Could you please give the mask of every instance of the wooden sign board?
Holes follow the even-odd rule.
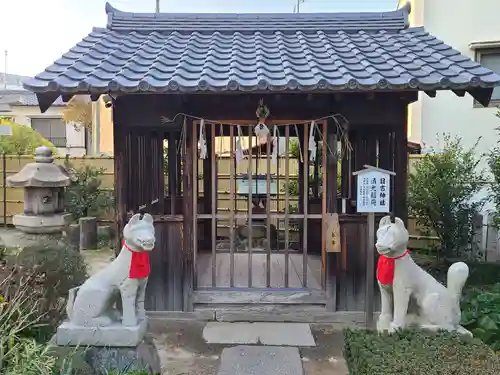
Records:
[[[326,216],[326,252],[331,253],[341,253],[341,248],[340,227],[338,215],[337,213],[327,213]]]
[[[357,199],[356,208],[358,213],[386,213],[390,212],[390,190],[391,176],[396,174],[393,172],[369,166],[365,166],[365,169],[353,173],[357,178]]]

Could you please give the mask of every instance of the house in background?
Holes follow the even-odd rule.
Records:
[[[427,32],[448,43],[464,55],[478,62],[483,66],[500,74],[500,0],[410,0],[411,4],[410,22],[411,26],[423,26]],[[439,148],[443,145],[437,140],[439,134],[447,133],[461,137],[463,145],[470,148],[480,139],[476,150],[479,157],[493,148],[500,139],[496,128],[500,126],[500,119],[494,116],[500,103],[500,86],[494,89],[489,107],[485,108],[464,92],[456,91],[461,97],[457,98],[452,91],[439,91],[430,94],[433,98],[423,92],[419,92],[419,100],[409,106],[408,135],[410,141]],[[481,239],[483,248],[495,254],[489,258],[499,257],[500,251],[497,232],[486,225],[491,219],[485,214],[483,218],[483,228]],[[493,205],[490,201],[485,207],[485,213],[492,209]],[[440,61],[430,61],[434,58],[429,54],[429,62],[440,66]],[[399,0],[399,7],[406,5],[409,0]],[[485,197],[487,193],[486,188],[479,198]],[[482,167],[486,167],[486,160],[483,159]],[[462,69],[457,64],[456,69]]]
[[[461,0],[411,0],[412,10],[410,14],[410,26],[423,26],[427,32],[452,45],[464,55],[469,57],[495,72],[500,74],[500,0],[483,0],[479,1]],[[483,137],[478,144],[477,153],[481,155],[490,150],[496,143],[500,139],[495,128],[500,125],[500,120],[495,116],[496,106],[500,104],[500,86],[493,91],[492,101],[489,108],[484,108],[463,92],[456,92],[463,97],[458,99],[453,92],[437,91],[435,99],[424,93],[420,93],[418,102],[411,104],[409,112],[409,139],[414,142],[440,147],[437,141],[437,134],[448,133],[462,137],[464,145],[473,146],[479,137]],[[399,7],[404,6],[409,0],[399,0]],[[437,61],[433,64],[441,64]]]
[[[0,73],[0,90],[24,90],[22,83],[24,80],[29,78],[31,77],[13,74]]]
[[[87,154],[87,138],[85,129],[70,124],[66,124],[63,120],[62,114],[66,104],[59,98],[49,110],[42,114],[40,111],[36,95],[25,90],[4,90],[0,89],[0,117],[10,117],[15,123],[23,125],[30,126],[55,145],[60,155],[81,156]]]

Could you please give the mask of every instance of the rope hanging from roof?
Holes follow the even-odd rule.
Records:
[[[294,123],[272,124],[276,128],[290,126],[294,127],[297,134],[299,134],[298,129],[299,125],[315,125],[311,127],[316,128],[315,132],[319,137],[323,145],[326,145],[328,153],[333,156],[337,156],[341,159],[345,155],[349,156],[353,149],[348,137],[347,131],[349,122],[342,114],[335,114],[321,117],[313,120],[293,122]],[[236,156],[237,160],[241,160],[245,157],[242,150],[241,137],[242,137],[241,124],[209,119],[196,116],[181,112],[179,112],[172,118],[168,118],[164,116],[160,117],[161,123],[166,124],[175,122],[179,117],[183,117],[184,120],[189,119],[199,121],[204,124],[209,123],[218,124],[224,126],[235,126],[238,130],[238,135],[236,141]],[[338,153],[331,149],[323,135],[319,129],[317,123],[326,120],[332,120],[336,127],[337,132],[341,147]],[[299,143],[299,149],[300,159],[303,163],[303,159],[301,146]],[[308,147],[312,147],[310,143]],[[314,131],[311,128],[311,133]]]

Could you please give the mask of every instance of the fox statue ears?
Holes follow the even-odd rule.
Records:
[[[143,221],[150,224],[153,224],[153,219],[151,215],[147,213],[143,214],[138,213],[134,215],[133,215],[129,221],[128,224],[130,224],[132,226],[140,222],[141,221]],[[141,218],[142,216],[142,220]]]
[[[390,215],[387,215],[380,220],[379,227],[380,228],[394,224],[403,228],[406,229],[406,228],[403,221],[399,218],[397,217],[394,218],[394,223],[392,222],[391,217]]]

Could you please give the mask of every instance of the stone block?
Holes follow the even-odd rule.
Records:
[[[85,375],[107,375],[112,372],[122,374],[144,370],[152,374],[161,374],[161,365],[158,351],[151,337],[147,336],[136,347],[90,347],[82,346],[78,347],[70,346],[62,346],[56,345],[56,339],[54,336],[49,344],[49,354],[61,359],[64,358],[71,362],[71,367],[74,373]]]
[[[80,250],[95,250],[97,247],[97,219],[94,217],[84,217],[79,219],[80,233]]]
[[[208,322],[203,331],[203,337],[208,344],[255,344],[259,343],[264,345],[283,346],[311,347],[316,345],[310,329],[309,324],[299,323],[238,323]]]
[[[135,347],[131,348],[123,347],[92,347],[87,350],[85,357],[86,361],[94,370],[96,374],[106,375],[112,372],[120,374],[130,373],[134,371],[146,371],[152,375],[161,373],[161,365],[158,351],[151,337],[147,337]]]
[[[299,352],[297,348],[270,347],[268,346],[238,346],[224,349],[221,356],[221,363],[217,375],[276,375],[280,374],[293,375],[303,375],[304,372]]]
[[[143,320],[137,326],[127,327],[118,322],[109,326],[97,327],[85,327],[75,325],[67,321],[61,324],[57,329],[56,338],[57,345],[84,346],[88,346],[105,347],[109,346],[120,347],[135,347],[143,340],[146,334],[147,326],[147,320]]]
[[[34,234],[45,234],[60,233],[63,229],[70,222],[71,216],[70,214],[57,214],[40,216],[19,214],[13,216],[13,223],[16,228],[25,233]]]

